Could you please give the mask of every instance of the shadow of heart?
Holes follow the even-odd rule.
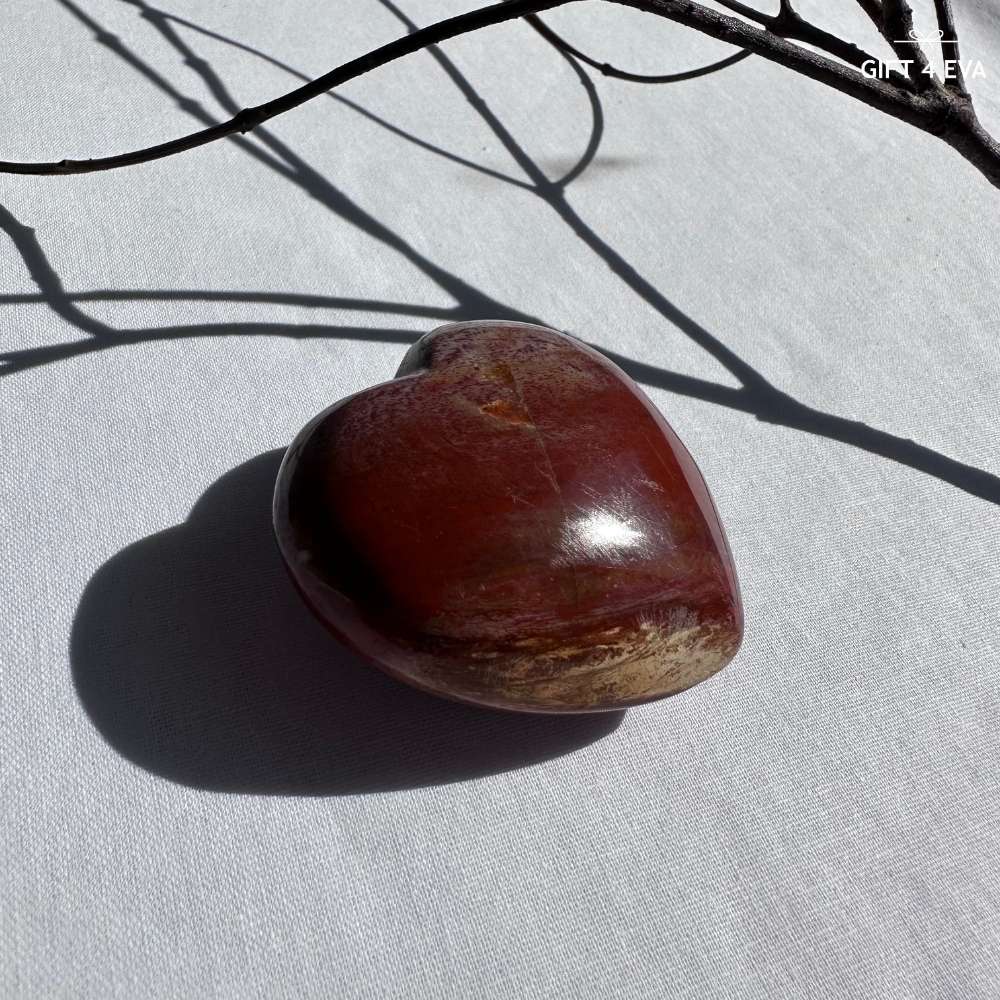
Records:
[[[271,533],[271,495],[282,452],[272,450],[226,473],[201,496],[185,523],[136,542],[106,562],[88,583],[77,611],[70,645],[75,688],[92,721],[115,750],[150,772],[193,787],[232,792],[311,795],[348,794],[401,789],[465,780],[520,768],[566,754],[616,730],[623,713],[570,716],[515,715],[474,708],[434,698],[393,681],[340,645],[304,608],[286,575]]]

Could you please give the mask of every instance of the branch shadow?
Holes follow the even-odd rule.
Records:
[[[953,459],[906,438],[808,406],[774,386],[721,341],[673,303],[581,219],[566,197],[568,187],[596,157],[603,133],[603,111],[594,84],[572,56],[560,51],[588,96],[592,122],[586,149],[576,165],[558,181],[549,180],[441,48],[433,46],[428,50],[529,180],[525,182],[493,172],[499,181],[526,188],[545,202],[623,284],[725,367],[740,383],[738,387],[723,385],[631,359],[595,345],[640,383],[751,414],[761,421],[825,437],[915,469],[989,502],[1000,506],[1000,476]],[[269,132],[257,130],[265,149],[238,135],[230,140],[267,167],[304,189],[337,216],[395,249],[456,298],[454,307],[442,309],[420,305],[268,292],[118,291],[66,293],[31,231],[0,207],[0,225],[10,235],[40,288],[41,296],[0,296],[0,304],[42,300],[65,320],[89,335],[88,340],[0,354],[0,376],[117,345],[199,336],[246,335],[335,338],[407,343],[415,336],[407,330],[350,328],[309,324],[212,324],[142,330],[114,330],[81,312],[75,302],[108,299],[208,299],[247,302],[274,302],[455,320],[493,318],[545,322],[507,306],[432,263],[359,207]],[[232,114],[239,107],[209,62],[199,57],[176,32],[175,25],[241,50],[300,78],[305,75],[255,48],[137,0],[123,0],[135,8],[185,64],[193,69],[222,107]],[[178,92],[174,86],[70,0],[57,1],[95,33],[95,38],[200,121],[209,125],[215,121],[199,103]],[[329,95],[402,138],[471,169],[484,169],[397,128],[356,104],[334,94]],[[416,26],[392,0],[376,0],[412,32]]]
[[[140,540],[111,558],[91,579],[80,601],[71,636],[71,663],[76,691],[94,725],[117,751],[147,771],[186,785],[215,791],[308,795],[343,795],[396,790],[453,782],[522,768],[572,752],[613,733],[624,712],[555,717],[496,712],[453,703],[413,690],[367,665],[339,644],[306,610],[287,577],[271,532],[271,495],[282,452],[276,449],[242,464],[219,479],[198,500],[185,523]]]

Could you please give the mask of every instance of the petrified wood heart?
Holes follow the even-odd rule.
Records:
[[[728,545],[706,485],[685,447],[639,388],[615,365],[579,341],[542,327],[502,321],[446,325],[423,337],[408,352],[395,379],[335,403],[306,426],[290,447],[279,472],[274,510],[278,543],[293,580],[311,608],[336,635],[390,674],[430,692],[468,702],[512,710],[571,712],[617,709],[674,694],[712,675],[734,656],[742,638],[742,607]]]

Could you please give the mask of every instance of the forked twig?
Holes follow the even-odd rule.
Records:
[[[787,0],[782,0],[778,15],[764,14],[737,0],[719,0],[731,13],[725,15],[692,0],[605,0],[668,19],[755,54],[825,84],[894,117],[943,139],[978,169],[995,186],[1000,187],[1000,145],[980,124],[961,76],[940,81],[931,71],[928,57],[914,36],[912,11],[907,0],[857,0],[905,65],[907,72],[868,72],[879,63],[861,48],[805,21]],[[244,133],[338,86],[397,59],[469,32],[575,3],[581,0],[507,0],[435,23],[382,46],[266,103],[241,110],[229,120],[169,141],[120,154],[89,159],[65,159],[54,162],[0,161],[0,172],[42,175],[72,174],[112,169],[170,156],[237,133]],[[936,0],[944,40],[957,52],[957,40],[949,0]]]

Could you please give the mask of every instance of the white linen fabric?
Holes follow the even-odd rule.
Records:
[[[998,678],[1000,193],[942,143],[757,57],[687,83],[640,87],[578,72],[524,23],[507,23],[396,62],[243,137],[128,170],[68,178],[3,177],[0,205],[1,594],[5,640],[0,666],[0,991],[4,997],[587,998],[991,998],[1000,995],[1000,682]],[[738,564],[748,618],[744,650],[719,676],[674,699],[616,716],[550,720],[473,711],[405,690],[341,652],[290,593],[268,533],[269,494],[280,450],[312,415],[336,399],[390,377],[411,339],[450,319],[523,316],[572,332],[605,349],[642,383],[694,454],[714,493]],[[465,0],[233,3],[12,0],[3,6],[4,159],[85,158],[164,140],[258,103],[420,24],[473,7]],[[731,51],[692,32],[614,5],[590,3],[554,11],[546,20],[596,56],[645,73],[691,69]],[[984,120],[1000,130],[1000,19],[991,4],[957,0],[966,56],[984,64],[973,82]],[[884,54],[855,4],[811,3],[802,10]],[[590,161],[564,188],[544,185],[573,171],[593,138]]]

